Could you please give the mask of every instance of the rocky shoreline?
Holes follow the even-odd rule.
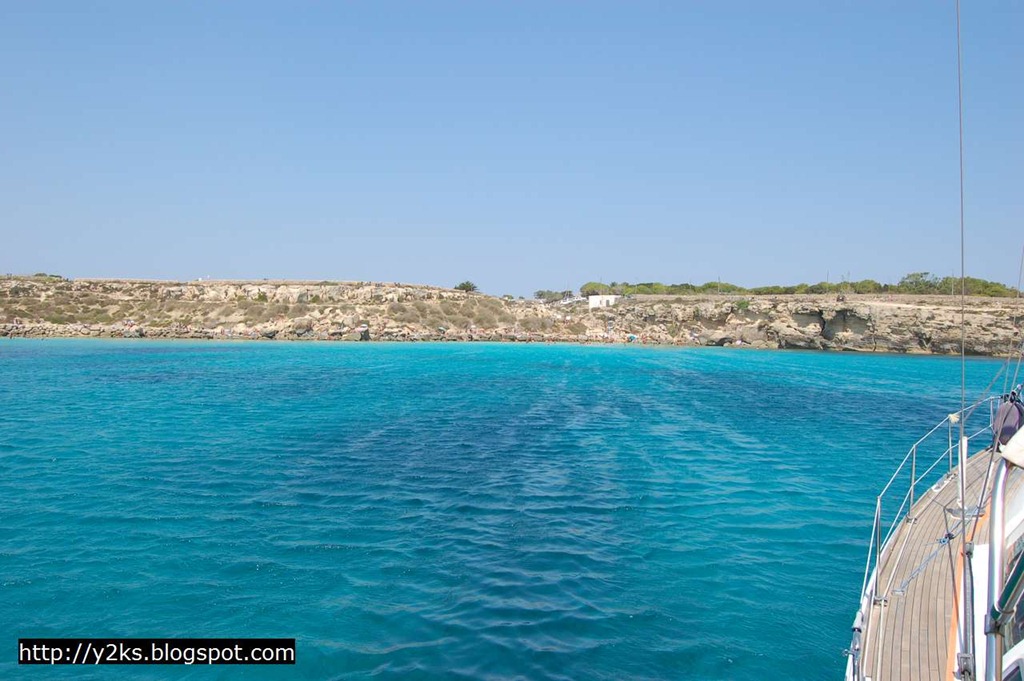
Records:
[[[910,353],[958,354],[961,346],[960,300],[952,297],[847,295],[846,300],[836,296],[636,296],[619,299],[613,306],[590,310],[585,300],[568,304],[501,298],[437,287],[357,282],[232,281],[170,282],[119,280],[68,280],[52,277],[9,277],[0,279],[0,337],[66,337],[360,341],[483,341],[599,343],[633,342],[664,345],[714,346]],[[970,298],[966,307],[965,322],[968,355],[1004,356],[1019,346],[1022,304],[1014,298]]]

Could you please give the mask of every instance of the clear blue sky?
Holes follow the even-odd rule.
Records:
[[[538,288],[575,288],[587,281],[735,282],[742,285],[867,278],[893,282],[910,271],[959,272],[955,18],[953,1],[659,2],[24,2],[0,0],[0,273],[45,271],[76,277],[347,279],[451,285],[469,278],[490,294],[530,295]],[[1024,1],[966,0],[963,7],[968,274],[1015,284],[1024,237]]]

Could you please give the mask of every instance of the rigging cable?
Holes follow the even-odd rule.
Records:
[[[964,190],[964,145],[963,122],[962,71],[962,50],[960,0],[956,0],[957,78],[959,145],[960,252],[961,284],[961,412],[959,435],[960,508],[961,527],[966,527],[966,448],[965,435],[966,407],[966,340],[965,319],[966,297],[965,265]],[[962,677],[968,675],[973,677],[974,666],[973,661],[974,654],[973,637],[974,626],[973,613],[974,604],[964,602],[964,625],[961,629],[961,649],[963,653],[959,666]],[[964,541],[961,549],[964,576],[970,575],[969,568],[970,555],[972,548]],[[970,591],[973,597],[973,587]]]

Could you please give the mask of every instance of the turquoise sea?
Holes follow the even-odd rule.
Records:
[[[466,344],[362,344],[0,340],[0,679],[693,679],[840,679],[861,582],[875,495],[914,440],[960,403],[960,361],[948,358],[702,349]],[[295,667],[18,667],[17,637],[278,637],[298,639]],[[974,359],[968,363],[969,396],[981,392],[1001,363]]]

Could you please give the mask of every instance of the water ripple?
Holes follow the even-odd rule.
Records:
[[[762,678],[766,669],[785,669],[789,679],[838,677],[856,597],[874,494],[920,429],[941,417],[957,399],[958,364],[938,359],[744,352],[483,345],[335,345],[12,341],[0,343],[0,603],[0,628],[8,636],[258,636],[298,638],[298,663],[294,668],[246,667],[246,678],[685,679]],[[179,678],[235,678],[238,668],[181,669]],[[986,383],[992,363],[972,362],[974,382]],[[107,678],[111,669],[82,669],[75,678]],[[134,678],[166,678],[158,669],[132,668]],[[887,421],[888,412],[913,425],[909,433]],[[0,675],[14,677],[14,664],[5,657]],[[55,679],[59,672],[41,668],[34,675]]]

